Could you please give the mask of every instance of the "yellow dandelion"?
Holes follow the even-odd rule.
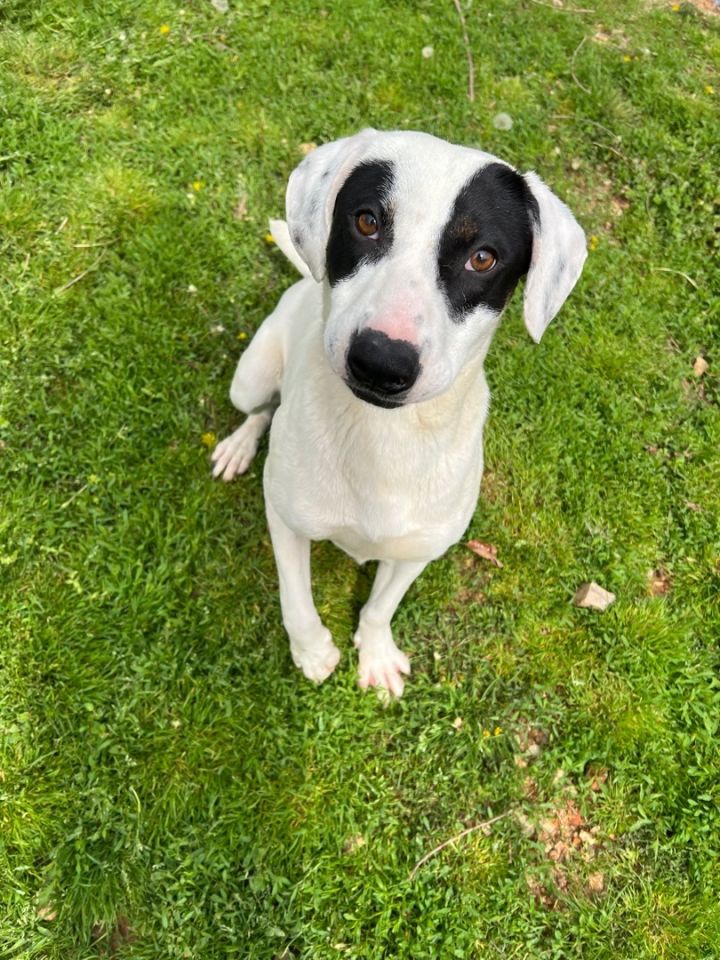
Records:
[[[706,85],[704,89],[706,93],[710,95],[714,94],[715,91],[713,86],[708,84],[709,85]]]
[[[624,55],[623,57],[623,61],[626,62],[630,62],[632,59],[632,57],[628,55]]]
[[[215,446],[217,439],[215,433],[211,432],[207,432],[201,435],[201,442],[205,447],[210,448]]]
[[[489,730],[483,730],[482,734],[483,738],[489,738],[491,735]]]
[[[671,9],[674,12],[679,12],[681,6],[679,3],[676,3],[672,4]]]
[[[275,240],[273,236],[270,232],[269,232],[264,235],[264,240],[266,244],[270,245],[275,244]]]
[[[167,24],[162,24],[159,29],[160,34],[164,36],[170,33],[171,29],[171,27]]]
[[[494,735],[497,736],[501,735],[503,731],[501,727],[500,726],[496,726],[494,730]]]
[[[248,335],[246,332],[242,331],[237,334],[237,338],[238,340],[243,341],[247,339]]]
[[[588,249],[592,252],[596,250],[599,244],[599,238],[595,235],[590,235],[588,242]]]
[[[191,183],[192,188],[196,193],[203,189],[204,185],[203,181],[199,180],[196,180]]]

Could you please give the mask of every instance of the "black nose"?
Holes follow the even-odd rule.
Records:
[[[391,339],[385,333],[370,329],[366,329],[353,335],[346,359],[346,364],[354,385],[387,396],[396,396],[409,390],[415,382],[420,372],[420,362],[417,348],[407,341]]]

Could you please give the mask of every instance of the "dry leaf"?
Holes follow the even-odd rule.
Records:
[[[366,841],[363,835],[358,834],[348,838],[343,845],[343,853],[347,855],[353,853],[364,846],[365,846]]]
[[[587,884],[587,889],[590,894],[598,894],[604,892],[605,882],[604,874],[600,872],[595,872],[589,876]]]
[[[665,596],[669,591],[671,584],[670,573],[663,567],[648,572],[648,589],[651,596]]]
[[[616,600],[616,595],[606,590],[594,582],[588,582],[581,585],[578,589],[573,599],[573,603],[579,607],[592,609],[602,612]]]
[[[585,775],[589,781],[589,787],[594,792],[600,791],[608,779],[609,771],[604,767],[593,764],[589,764],[585,770]]]
[[[244,220],[247,213],[247,196],[241,194],[233,211],[233,217],[237,220]]]
[[[696,357],[693,363],[693,370],[697,378],[702,377],[707,371],[709,368],[709,364],[702,355]]]
[[[477,540],[471,540],[467,542],[466,546],[478,556],[489,561],[498,568],[503,568],[503,563],[497,558],[497,548],[495,545],[481,542]]]

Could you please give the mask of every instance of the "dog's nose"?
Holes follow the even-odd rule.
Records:
[[[408,341],[392,339],[385,333],[371,329],[366,329],[353,335],[346,359],[347,367],[352,377],[357,384],[388,396],[393,396],[406,392],[415,382],[420,371],[420,363],[418,349]]]

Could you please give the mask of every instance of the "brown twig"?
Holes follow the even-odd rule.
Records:
[[[467,828],[457,835],[445,841],[423,856],[415,865],[409,875],[409,880],[413,880],[418,870],[431,858],[448,846],[462,839],[466,836],[475,831],[485,828],[506,817],[512,812],[512,808],[492,818]]]
[[[459,0],[453,0],[462,28],[463,38],[468,64],[468,98],[471,103],[475,100],[474,84],[475,72],[474,64],[467,31],[465,18],[461,8]]]

